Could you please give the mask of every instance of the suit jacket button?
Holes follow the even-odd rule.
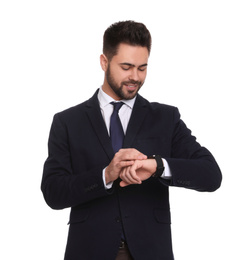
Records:
[[[115,219],[117,223],[120,223],[120,217],[116,217],[116,219]]]

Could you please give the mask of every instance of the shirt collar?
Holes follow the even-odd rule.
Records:
[[[112,102],[118,102],[104,92],[102,89],[102,87],[99,88],[98,97],[99,103],[102,108],[106,106]],[[134,104],[136,99],[136,95],[133,99],[127,100],[119,100],[122,102],[132,109],[133,109]]]

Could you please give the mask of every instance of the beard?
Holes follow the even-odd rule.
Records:
[[[137,94],[139,90],[142,86],[144,82],[131,80],[127,81],[124,81],[119,84],[116,83],[114,78],[110,70],[110,66],[108,66],[108,68],[106,72],[106,78],[109,85],[114,92],[120,99],[129,100],[134,98]],[[123,89],[123,86],[128,85],[126,86],[131,85],[129,84],[135,85],[138,87],[134,90]]]

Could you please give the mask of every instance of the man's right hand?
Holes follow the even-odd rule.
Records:
[[[119,176],[123,168],[133,165],[136,160],[143,160],[147,159],[147,156],[135,149],[131,148],[126,148],[128,149],[120,149],[115,155],[111,162],[108,166],[105,171],[105,176],[106,184],[107,184],[114,181],[119,178]]]

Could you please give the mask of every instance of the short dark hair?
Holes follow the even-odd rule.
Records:
[[[113,56],[117,54],[119,44],[121,43],[125,43],[134,46],[138,46],[145,47],[147,48],[149,53],[150,53],[151,47],[151,42],[152,42],[150,33],[149,31],[144,24],[132,21],[128,21],[118,22],[113,24],[109,27],[107,29],[104,34],[103,39],[103,52],[109,60],[111,60]]]

